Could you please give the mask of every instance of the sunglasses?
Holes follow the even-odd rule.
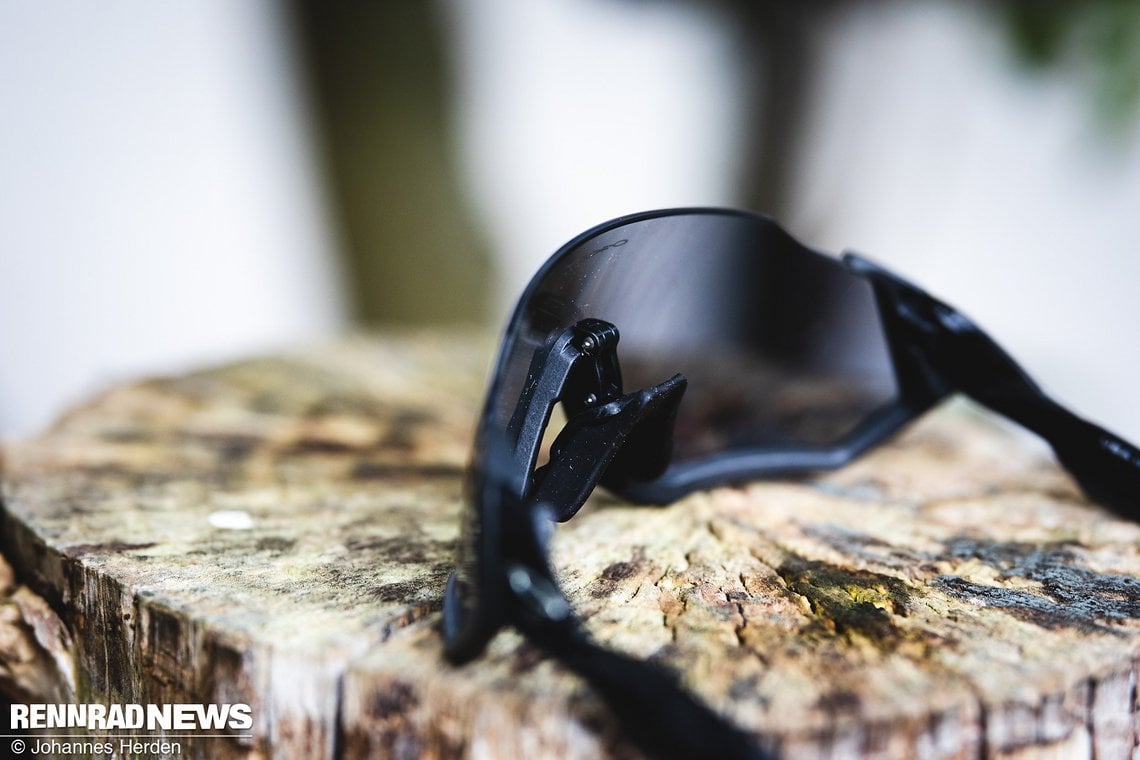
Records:
[[[960,312],[879,266],[850,252],[837,259],[805,247],[765,216],[724,209],[673,209],[622,217],[593,228],[566,244],[532,277],[508,324],[477,431],[456,568],[446,586],[443,615],[445,654],[455,664],[476,658],[499,629],[509,624],[593,685],[642,749],[661,757],[767,757],[751,738],[689,695],[669,672],[597,646],[587,637],[555,580],[547,550],[553,524],[573,517],[597,484],[635,503],[665,503],[699,489],[741,481],[837,468],[886,439],[950,394],[960,392],[1043,437],[1087,495],[1120,516],[1140,521],[1140,449],[1074,414],[1048,397],[1002,348]],[[539,467],[540,451],[556,404],[567,419]]]

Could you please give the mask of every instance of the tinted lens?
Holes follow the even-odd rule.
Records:
[[[461,662],[476,656],[501,622],[499,618],[499,601],[491,580],[499,561],[501,513],[510,492],[509,477],[516,470],[509,445],[498,430],[484,421],[477,431],[474,454],[465,486],[463,511],[460,517],[460,533],[456,549],[456,566],[447,584],[443,614],[443,626],[446,655],[454,661]]]
[[[896,399],[897,387],[870,284],[835,259],[802,247],[766,217],[700,210],[633,219],[603,227],[575,241],[555,255],[530,286],[510,327],[487,412],[504,429],[519,397],[533,353],[558,332],[588,316],[609,321],[621,331],[618,353],[627,390],[653,385],[680,371],[690,380],[676,426],[674,462],[690,461],[726,450],[824,446],[840,441],[870,414]]]
[[[524,388],[534,353],[567,328],[588,317],[616,324],[621,334],[618,352],[626,390],[653,386],[681,371],[689,382],[675,428],[674,464],[683,464],[728,451],[779,451],[794,447],[827,447],[840,441],[868,417],[897,400],[897,385],[870,284],[835,259],[802,247],[766,217],[717,211],[684,211],[632,217],[594,229],[557,252],[531,282],[508,328],[477,438],[457,567],[444,608],[448,656],[457,661],[475,656],[503,619],[496,585],[502,504],[523,488],[525,463],[516,462],[506,429]]]

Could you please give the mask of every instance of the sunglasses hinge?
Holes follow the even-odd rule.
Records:
[[[568,418],[588,409],[608,403],[622,395],[622,380],[616,352],[620,334],[613,324],[597,319],[585,319],[555,335],[533,354],[527,380],[508,426],[508,434],[513,441],[516,458],[529,472],[533,470],[541,442],[555,404],[561,401]]]
[[[587,409],[608,403],[622,395],[622,378],[616,350],[620,337],[618,329],[614,324],[597,319],[586,319],[578,322],[571,329],[574,336],[574,344],[579,352],[567,377],[565,385],[559,395],[567,415],[571,417]]]

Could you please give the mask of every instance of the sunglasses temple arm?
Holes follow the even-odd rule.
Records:
[[[1078,416],[1050,398],[1010,356],[987,334],[967,318],[949,306],[936,301],[935,316],[941,331],[933,363],[954,388],[1042,437],[1052,448],[1062,466],[1073,476],[1087,496],[1124,518],[1140,522],[1140,449],[1120,437]]]
[[[652,663],[641,661],[601,647],[591,641],[572,617],[557,622],[531,617],[529,621],[519,621],[518,625],[536,644],[590,684],[616,716],[627,735],[649,756],[663,760],[775,760],[774,756],[761,749],[751,736],[695,698],[681,685],[672,673]]]
[[[663,758],[689,758],[769,760],[773,757],[759,748],[752,738],[691,696],[671,675],[651,665],[599,647],[584,639],[561,653],[558,658],[571,669],[588,680],[618,716],[631,737],[650,754]]]
[[[657,665],[600,647],[588,637],[554,578],[546,558],[553,516],[547,505],[528,500],[513,502],[514,515],[504,522],[515,550],[504,568],[509,599],[505,607],[508,620],[529,640],[589,683],[618,719],[623,730],[648,756],[664,760],[775,760],[774,756],[760,749],[751,736],[692,696],[671,672]]]
[[[973,393],[969,388],[962,388],[968,395],[1039,435],[1051,445],[1058,460],[1074,478],[1088,496],[1121,517],[1140,522],[1140,449],[1116,435],[1078,416],[1053,400],[1034,386],[1021,388],[1019,393],[994,393],[985,388]]]
[[[1140,452],[1135,445],[1077,416],[1047,396],[1020,366],[989,335],[959,311],[898,276],[860,256],[848,252],[843,259],[850,268],[869,279],[875,289],[884,325],[897,365],[903,367],[912,387],[912,395],[928,401],[957,390],[1043,437],[1050,444],[1062,465],[1072,474],[1087,495],[1120,516],[1140,522]]]

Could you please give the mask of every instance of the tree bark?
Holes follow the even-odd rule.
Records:
[[[267,358],[117,388],[71,413],[45,434],[4,448],[2,548],[16,574],[0,572],[0,685],[13,702],[250,704],[255,722],[246,737],[180,737],[182,756],[218,758],[519,757],[637,757],[591,689],[510,631],[497,636],[483,657],[462,668],[443,664],[438,626],[442,588],[451,566],[472,428],[479,408],[489,346],[479,338],[426,334],[352,340],[290,356]],[[601,492],[555,534],[554,561],[564,587],[593,635],[610,647],[672,667],[696,694],[786,758],[1131,758],[1138,753],[1137,671],[1140,660],[1140,529],[1088,504],[1042,448],[961,402],[929,415],[889,444],[840,471],[796,482],[759,483],[698,493],[666,507],[631,507]]]

